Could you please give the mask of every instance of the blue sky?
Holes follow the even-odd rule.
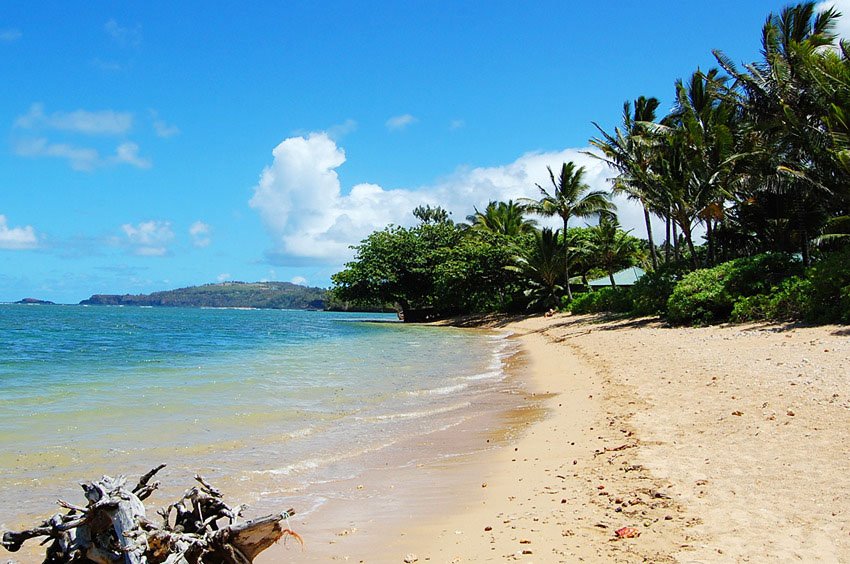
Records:
[[[535,195],[534,183],[547,181],[546,168],[569,158],[588,165],[588,182],[604,188],[610,172],[580,153],[594,133],[593,120],[609,130],[618,122],[624,101],[641,95],[656,96],[668,110],[675,79],[713,65],[712,48],[719,48],[741,62],[757,59],[761,24],[769,12],[780,10],[784,2],[756,1],[679,2],[284,2],[220,3],[6,2],[0,17],[0,73],[4,78],[0,119],[0,302],[33,297],[68,303],[96,293],[137,293],[224,280],[287,280],[323,286],[351,255],[347,247],[387,223],[412,224],[411,208],[423,203],[444,205],[458,221],[489,200]],[[640,235],[637,211],[623,206],[621,221]]]

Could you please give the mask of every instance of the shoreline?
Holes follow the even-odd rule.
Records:
[[[417,468],[409,485],[426,494],[395,515],[394,524],[379,531],[358,531],[335,539],[331,560],[363,562],[561,562],[594,561],[629,562],[829,561],[850,562],[850,480],[845,467],[850,455],[850,342],[846,326],[796,327],[754,324],[674,329],[651,319],[613,320],[592,316],[555,315],[497,321],[499,328],[512,330],[522,345],[522,359],[512,370],[546,414],[533,420],[503,420],[503,429],[513,429],[496,448]],[[262,562],[327,561],[309,550],[305,552],[270,550]],[[615,530],[631,526],[640,536],[618,539]]]

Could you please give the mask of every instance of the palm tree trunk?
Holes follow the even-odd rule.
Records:
[[[678,233],[677,225],[674,220],[672,223],[672,234],[673,244],[674,258],[677,262],[681,259],[680,244]]]
[[[658,267],[658,262],[656,252],[651,225],[651,219],[649,211],[645,205],[644,205],[643,209],[647,232],[647,236],[650,249],[652,266],[655,271]]]
[[[569,263],[569,251],[567,235],[568,221],[569,217],[563,217],[563,233],[564,247],[565,275],[566,279],[565,282],[568,299],[571,302],[573,298],[570,286]]]
[[[699,268],[697,257],[694,244],[693,244],[690,225],[686,226],[682,225],[682,232],[685,238],[689,251],[691,255],[691,261],[694,268],[695,269]]]
[[[715,247],[714,241],[712,220],[710,218],[706,218],[706,237],[708,245],[708,253],[709,265],[712,266],[716,264]]]
[[[671,219],[668,213],[665,219],[665,263],[670,263],[671,245]]]
[[[616,285],[614,277],[612,272],[609,271],[608,276],[609,274],[609,279],[611,283],[612,288],[616,288]]]

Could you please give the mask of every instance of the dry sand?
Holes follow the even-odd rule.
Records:
[[[672,329],[654,321],[611,321],[567,315],[531,318],[509,323],[526,352],[516,370],[536,396],[527,398],[529,414],[542,405],[546,417],[523,415],[521,408],[510,426],[516,431],[488,452],[419,468],[395,492],[411,488],[419,492],[391,518],[332,538],[307,540],[333,549],[304,552],[274,549],[264,561],[443,562],[789,562],[850,562],[850,329],[839,327],[802,328],[754,325]],[[641,536],[617,540],[615,530],[632,526]]]

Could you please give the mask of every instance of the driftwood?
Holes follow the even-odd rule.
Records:
[[[57,513],[37,527],[17,532],[5,531],[0,542],[7,551],[17,552],[28,539],[45,537],[40,544],[48,544],[43,564],[250,564],[258,554],[283,537],[292,537],[303,545],[302,538],[284,524],[295,511],[291,510],[237,523],[245,506],[230,507],[223,500],[222,493],[199,475],[194,476],[198,484],[186,491],[181,499],[158,511],[161,521],[158,525],[147,518],[143,501],[159,487],[160,483],[149,480],[166,465],[160,465],[141,477],[135,488],[127,489],[125,476],[114,478],[105,475],[99,480],[81,484],[88,503],[84,508],[61,500],[56,503],[68,511],[64,514]]]

